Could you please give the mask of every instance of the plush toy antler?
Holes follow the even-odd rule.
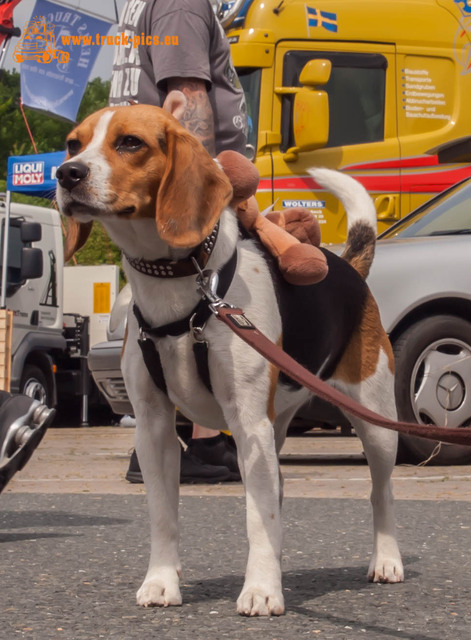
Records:
[[[318,221],[308,210],[300,208],[292,208],[282,212],[273,212],[264,216],[259,212],[258,205],[254,197],[259,181],[259,173],[255,166],[245,157],[235,151],[224,151],[218,155],[217,159],[232,184],[233,190],[233,199],[230,204],[236,210],[238,218],[246,229],[255,231],[266,248],[278,261],[279,268],[287,282],[297,285],[315,284],[325,278],[328,270],[326,259],[318,247],[321,235]]]

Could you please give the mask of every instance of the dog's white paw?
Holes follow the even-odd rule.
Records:
[[[249,616],[278,616],[284,614],[284,599],[281,591],[274,590],[270,593],[266,593],[265,589],[252,587],[253,588],[244,588],[237,601],[237,610],[240,615]]]
[[[153,606],[180,606],[182,603],[182,599],[179,586],[178,576],[176,574],[174,580],[166,576],[155,575],[151,578],[146,578],[136,595],[137,604],[144,607]]]
[[[404,572],[402,562],[400,556],[393,557],[379,556],[379,555],[371,560],[368,572],[368,579],[370,582],[391,583],[404,582]]]

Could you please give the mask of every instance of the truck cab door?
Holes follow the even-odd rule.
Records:
[[[281,138],[279,146],[271,146],[272,193],[276,210],[295,206],[306,206],[318,218],[321,225],[323,242],[338,242],[346,239],[346,219],[344,210],[332,195],[320,191],[313,179],[307,176],[307,168],[319,166],[346,171],[364,185],[374,199],[378,214],[378,232],[382,231],[401,216],[400,201],[400,149],[397,135],[396,112],[395,55],[394,46],[353,43],[300,41],[284,42],[277,46],[274,71],[275,97],[273,104],[273,131],[279,130]],[[324,147],[309,149],[309,145],[296,151],[294,94],[288,88],[301,86],[302,72],[308,62],[316,59],[328,60],[331,65],[330,78],[318,89],[327,93],[329,126]],[[314,128],[317,113],[309,113]]]

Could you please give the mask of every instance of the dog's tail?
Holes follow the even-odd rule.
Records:
[[[317,183],[331,192],[341,201],[347,213],[348,231],[346,245],[342,257],[350,263],[365,280],[367,278],[374,256],[377,231],[377,225],[376,212],[373,201],[365,189],[358,181],[344,173],[324,168],[308,169],[309,174],[315,179]]]

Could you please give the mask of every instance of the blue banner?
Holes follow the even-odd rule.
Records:
[[[56,169],[64,162],[65,156],[65,151],[56,152],[21,156],[12,156],[8,158],[7,175],[7,189],[12,192],[18,192],[28,195],[53,199],[55,197],[56,183]]]
[[[37,0],[31,17],[24,27],[21,38],[16,44],[13,54],[14,61],[20,63],[21,93],[23,104],[38,110],[49,112],[67,120],[75,121],[81,100],[96,58],[111,26],[110,22],[88,15],[71,7],[62,6],[46,0]]]

